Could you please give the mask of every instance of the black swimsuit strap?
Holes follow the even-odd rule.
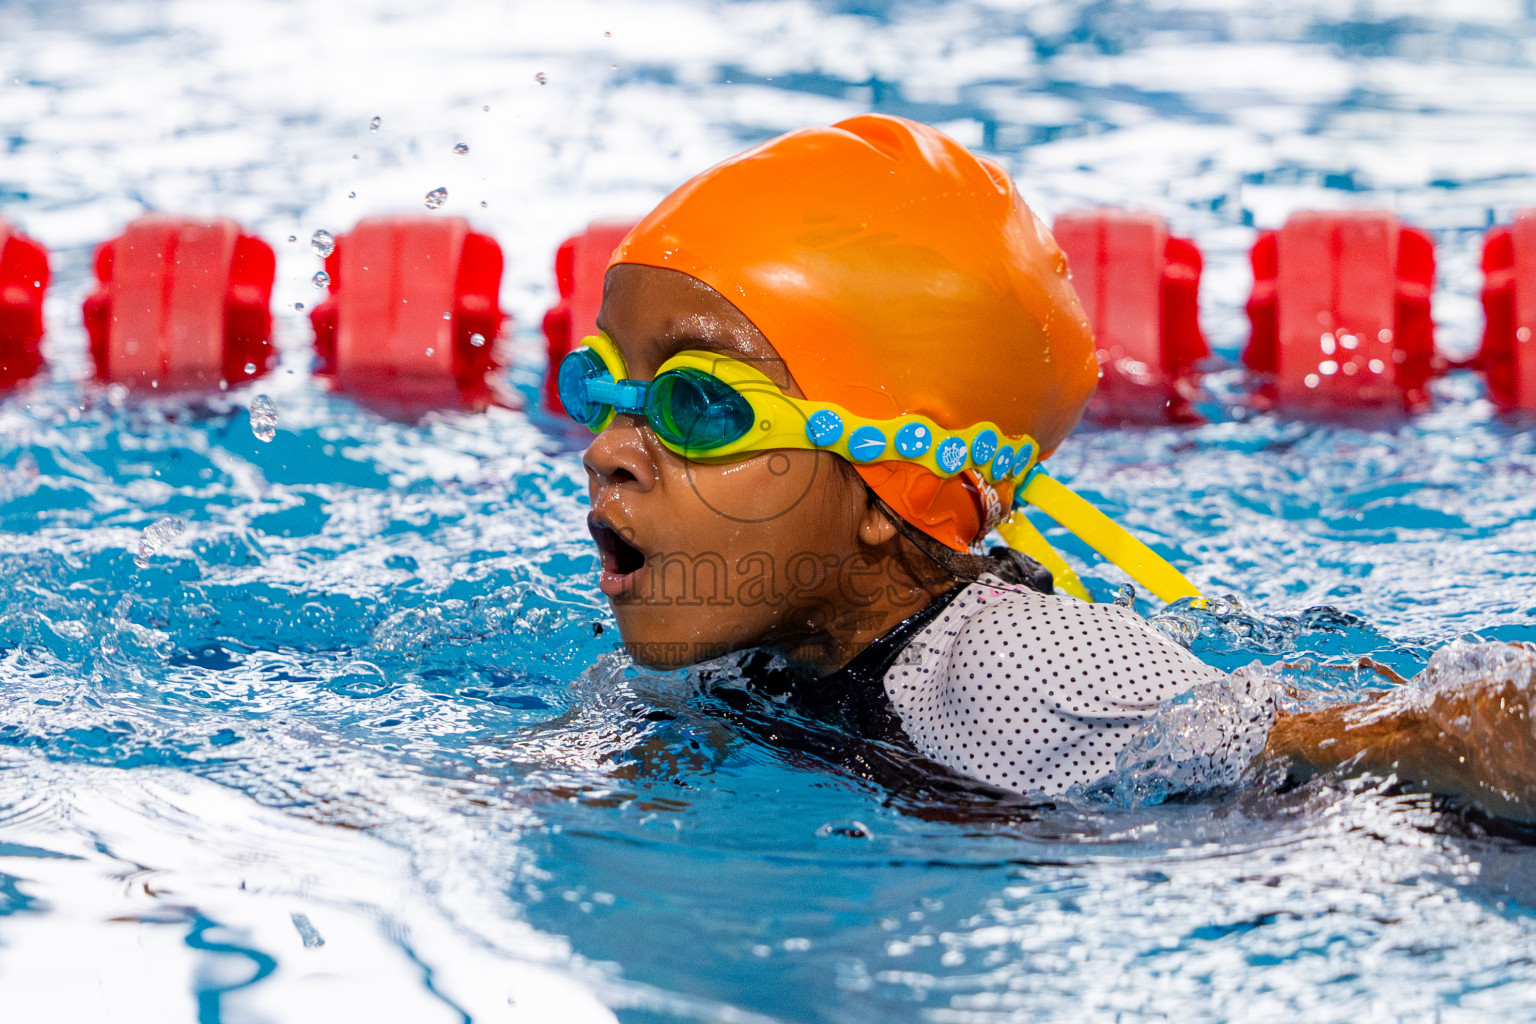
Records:
[[[965,586],[958,585],[936,597],[924,607],[879,636],[839,670],[823,677],[797,679],[790,692],[791,699],[800,711],[810,717],[835,725],[859,737],[910,744],[884,688],[884,677],[912,639],[933,621]]]

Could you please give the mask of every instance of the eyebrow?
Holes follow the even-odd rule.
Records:
[[[730,321],[712,313],[679,317],[664,329],[656,333],[637,337],[632,335],[627,338],[628,344],[620,345],[621,355],[627,347],[653,357],[652,367],[657,368],[682,351],[693,350],[735,358],[751,364],[781,388],[789,386],[792,376],[786,363],[769,344],[769,356],[757,352],[750,338],[741,336]],[[630,359],[626,353],[625,360],[631,371],[640,364],[638,359]],[[597,328],[614,337],[600,315]]]
[[[750,351],[749,347],[728,332],[722,331],[722,335],[711,336],[691,329],[684,328],[674,331],[648,337],[634,344],[642,346],[654,356],[654,365],[658,367],[677,354],[686,350],[702,351],[733,357],[750,363],[782,385],[780,378],[787,377],[787,371],[780,356],[766,358]]]
[[[674,333],[669,332],[647,338],[641,343],[667,353],[667,357],[680,351],[692,349],[730,354],[743,354],[741,349],[733,344],[686,329]],[[599,330],[613,337],[608,325],[599,317],[596,326]]]
[[[665,347],[660,348],[661,358],[656,361],[659,366],[674,355],[686,350],[692,350],[727,356],[741,361],[753,367],[766,376],[781,389],[787,386],[790,376],[787,363],[776,352],[767,356],[750,351],[746,345],[725,343],[720,340],[702,337],[691,331],[656,339]]]
[[[665,335],[653,340],[659,351],[667,353],[662,360],[685,350],[696,350],[736,356],[748,355],[739,344],[725,342],[717,338],[708,337],[689,331]]]

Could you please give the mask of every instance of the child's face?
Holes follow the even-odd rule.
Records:
[[[862,620],[884,617],[892,595],[912,601],[911,594],[881,575],[881,549],[891,538],[890,525],[870,509],[856,477],[832,454],[799,450],[769,450],[725,465],[689,462],[663,446],[639,416],[619,415],[592,443],[584,457],[592,509],[588,520],[602,559],[600,586],[611,602],[624,642],[639,663],[670,669],[750,646],[769,646],[810,662],[840,663],[830,649],[872,626]],[[718,293],[686,274],[638,265],[618,265],[608,272],[599,324],[620,349],[630,378],[649,381],[668,358],[685,349],[721,352],[751,362],[791,396],[804,397],[770,343],[750,321]]]

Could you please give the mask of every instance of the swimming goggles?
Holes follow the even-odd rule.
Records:
[[[1039,445],[1028,435],[1004,436],[996,425],[986,421],[963,430],[949,430],[916,413],[883,420],[859,416],[838,405],[789,397],[768,376],[748,362],[723,354],[688,349],[664,361],[651,381],[631,380],[616,345],[605,334],[584,338],[582,345],[565,356],[558,369],[557,392],[568,415],[597,433],[605,429],[619,413],[641,416],[666,448],[692,461],[723,462],[774,449],[822,450],[859,464],[896,460],[917,464],[946,479],[971,468],[994,484],[1014,481],[1015,509],[996,529],[1010,546],[1030,556],[1051,571],[1060,589],[1086,601],[1094,600],[1079,577],[1024,514],[1023,504],[1033,504],[1166,602],[1201,594],[1177,569],[1080,496],[1045,473],[1039,462]]]
[[[879,420],[858,416],[837,405],[789,397],[763,372],[742,359],[689,349],[665,361],[650,382],[628,379],[622,358],[611,339],[599,336],[585,338],[560,364],[557,380],[559,398],[572,418],[599,433],[620,413],[642,416],[665,447],[693,461],[733,461],[755,452],[779,449],[827,450],[857,464],[896,460],[915,463],[946,479],[973,468],[994,483],[1023,478],[1038,462],[1039,447],[1030,436],[1004,436],[994,423],[981,423],[960,431],[947,430],[920,414]]]

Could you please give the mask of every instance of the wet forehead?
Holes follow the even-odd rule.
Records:
[[[692,277],[670,270],[622,264],[611,269],[605,281],[604,301],[597,325],[613,339],[625,361],[627,372],[636,379],[650,379],[664,362],[684,349],[717,352],[750,362],[782,387],[794,388],[783,361],[760,331],[722,295]]]

